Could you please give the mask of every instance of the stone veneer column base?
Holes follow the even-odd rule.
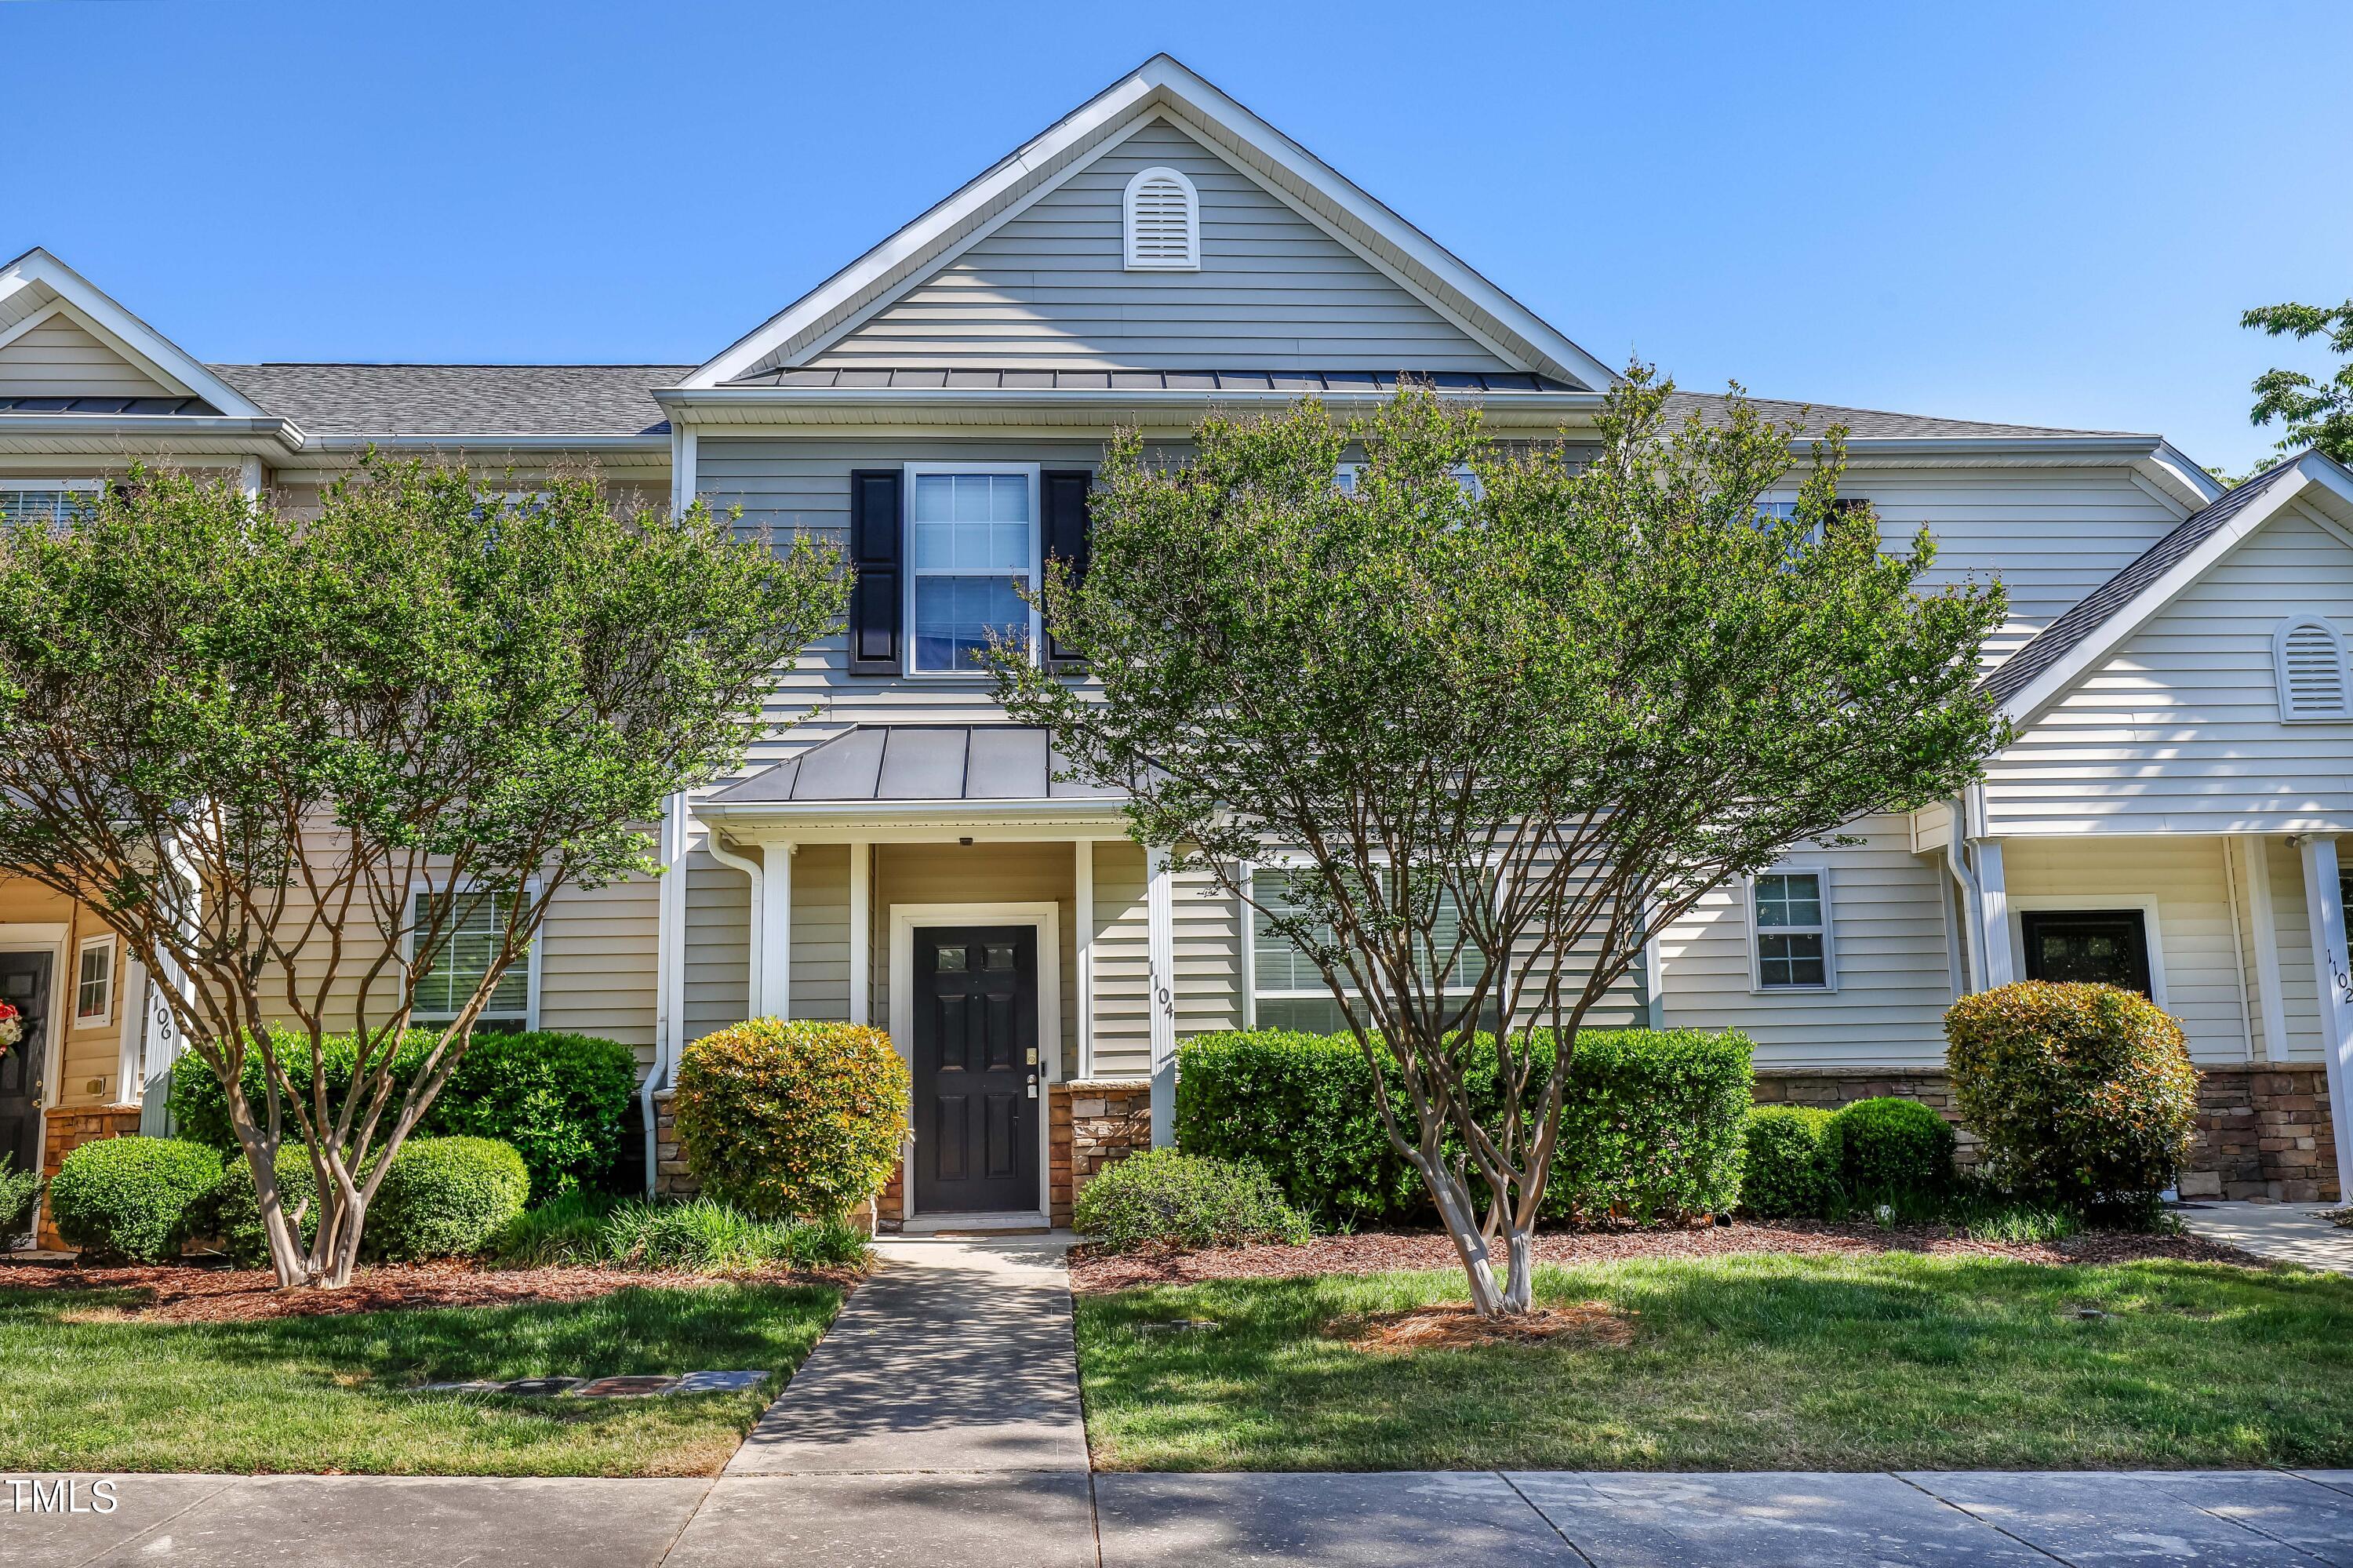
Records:
[[[45,1109],[46,1143],[43,1162],[45,1179],[55,1179],[67,1155],[81,1145],[111,1138],[138,1134],[142,1109],[137,1105],[61,1107],[54,1107]],[[37,1239],[44,1248],[64,1250],[67,1245],[54,1230],[45,1191]]]
[[[2253,1064],[2200,1066],[2199,1105],[2191,1159],[2179,1179],[2181,1196],[2286,1202],[2334,1202],[2340,1197],[2324,1071],[2320,1064]],[[1889,1096],[1918,1100],[1957,1123],[1964,1168],[1978,1162],[1976,1140],[1958,1122],[1949,1077],[1943,1070],[1857,1071],[1840,1069],[1761,1069],[1756,1075],[1755,1099],[1760,1104],[1789,1104],[1833,1109],[1863,1098]]]
[[[1149,1080],[1076,1080],[1050,1085],[1050,1150],[1049,1215],[1055,1228],[1069,1228],[1077,1196],[1100,1171],[1112,1162],[1152,1146]]]

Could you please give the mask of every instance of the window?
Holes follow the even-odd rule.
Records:
[[[1754,510],[1758,521],[1786,521],[1797,516],[1798,504],[1795,501],[1757,502]],[[1833,514],[1843,514],[1862,511],[1870,504],[1866,499],[1856,497],[1839,497],[1832,500],[1831,509]],[[1820,542],[1820,531],[1818,525],[1809,535],[1810,542]]]
[[[414,1016],[421,1024],[452,1020],[474,992],[498,948],[514,898],[510,894],[441,891],[414,895],[411,910],[409,949],[411,959],[433,917],[426,900],[456,901],[453,922],[443,928],[443,943],[428,971],[418,980]],[[536,953],[521,954],[505,970],[479,1018],[485,1026],[530,1029],[536,1012]]]
[[[911,469],[909,514],[911,667],[913,673],[979,673],[993,634],[1027,643],[1034,641],[1031,608],[1019,595],[1035,580],[1037,548],[1036,468],[1003,466],[978,471]]]
[[[1250,973],[1255,1025],[1261,1028],[1333,1034],[1348,1027],[1340,1006],[1311,958],[1273,928],[1268,909],[1254,907],[1250,911],[1252,927]],[[1251,890],[1257,902],[1288,915],[1298,907],[1287,893],[1293,878],[1281,872],[1261,870],[1252,874]],[[1478,950],[1466,948],[1458,957],[1443,989],[1446,994],[1466,994],[1476,986],[1485,963]],[[1440,952],[1451,949],[1459,929],[1459,913],[1451,894],[1444,896],[1432,924],[1431,938]]]
[[[1830,990],[1833,975],[1827,872],[1789,870],[1758,874],[1751,880],[1755,984],[1758,990]]]
[[[1458,465],[1451,471],[1458,485],[1468,498],[1475,501],[1483,498],[1483,486],[1475,470],[1467,464]],[[1354,494],[1360,477],[1367,465],[1360,462],[1341,464],[1335,473],[1334,487],[1344,494]]]
[[[2284,723],[2339,720],[2353,716],[2353,680],[2348,680],[2344,641],[2332,620],[2319,612],[2305,612],[2284,622],[2274,634],[2274,657],[2281,717]]]
[[[1125,188],[1124,203],[1124,258],[1127,270],[1196,270],[1199,269],[1198,196],[1192,181],[1178,170],[1163,166],[1145,169],[1132,178]]]
[[[2154,997],[2145,914],[2139,909],[2080,911],[2032,910],[2019,915],[2026,979],[2033,980],[2105,983]]]
[[[97,481],[29,481],[12,479],[0,485],[0,524],[41,521],[60,525],[72,518],[76,507],[91,502],[100,488]]]
[[[75,1026],[102,1027],[111,1022],[115,965],[115,938],[111,935],[83,939],[78,952]]]

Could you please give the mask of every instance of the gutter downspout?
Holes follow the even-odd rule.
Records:
[[[1982,936],[1981,889],[1966,859],[1967,819],[1967,796],[1957,796],[1952,802],[1950,833],[1944,859],[1949,872],[1964,896],[1963,928],[1960,933],[1965,982],[1971,991],[1986,989]]]
[[[655,1057],[638,1090],[644,1145],[646,1196],[650,1200],[655,1194],[658,1171],[658,1137],[652,1096],[666,1081],[676,1053],[675,1033],[683,1025],[676,992],[681,991],[684,900],[681,895],[686,873],[684,848],[685,800],[676,793],[667,800],[660,827],[659,861],[664,872],[659,885],[657,963],[657,1021]]]
[[[715,832],[707,833],[703,848],[719,863],[744,873],[748,877],[750,904],[748,936],[747,1017],[755,1018],[765,1016],[763,1001],[763,909],[765,874],[763,863],[751,860],[729,846]]]

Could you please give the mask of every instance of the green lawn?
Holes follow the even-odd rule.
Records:
[[[108,1292],[0,1291],[0,1472],[87,1470],[602,1476],[712,1474],[723,1464],[784,1375],[804,1360],[836,1311],[842,1293],[830,1287],[715,1285],[676,1289],[629,1289],[582,1302],[381,1312],[222,1324],[149,1323],[116,1315],[126,1298]],[[404,1392],[421,1382],[753,1368],[776,1372],[763,1393],[623,1400],[473,1398]]]
[[[1459,1274],[1421,1273],[1227,1282],[1080,1298],[1077,1328],[1089,1432],[1103,1468],[1335,1470],[1423,1467],[1789,1468],[2341,1466],[2353,1462],[2353,1279],[2165,1262],[2063,1267],[1985,1257],[1887,1254],[1832,1256],[1755,1255],[1539,1271],[1540,1301],[1603,1300],[1637,1314],[1631,1346],[1510,1346],[1368,1352],[1325,1330],[1335,1319],[1465,1298]],[[1214,1330],[1139,1333],[1139,1324],[1188,1318],[1216,1320]],[[2114,1315],[2086,1321],[2069,1313],[2086,1305]]]

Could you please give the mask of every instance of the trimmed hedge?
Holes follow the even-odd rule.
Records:
[[[492,1138],[514,1146],[527,1164],[534,1202],[573,1188],[602,1191],[622,1150],[625,1121],[634,1095],[637,1067],[633,1048],[614,1040],[554,1032],[505,1033],[477,1032],[461,1061],[411,1136]],[[200,1060],[185,1058],[172,1075],[170,1107],[179,1134],[228,1154],[237,1150],[220,1083]],[[327,1039],[324,1067],[331,1095],[338,1105],[349,1085],[356,1050],[351,1035]],[[421,1065],[437,1034],[416,1029],[404,1037],[396,1057],[396,1073],[403,1083]],[[259,1056],[248,1054],[244,1075],[246,1092],[258,1107],[263,1100],[263,1076]],[[308,1044],[298,1036],[286,1035],[296,1061],[307,1060]]]
[[[0,1243],[17,1234],[28,1226],[43,1184],[39,1172],[36,1171],[15,1171],[5,1157],[0,1157]]]
[[[1547,1219],[1660,1221],[1729,1211],[1737,1200],[1753,1080],[1749,1042],[1736,1032],[1590,1030],[1580,1033],[1569,1077],[1556,1163],[1543,1213]],[[1371,1073],[1354,1038],[1256,1030],[1199,1035],[1180,1046],[1175,1131],[1178,1147],[1190,1153],[1251,1161],[1265,1169],[1290,1201],[1322,1220],[1362,1224],[1403,1224],[1427,1218],[1430,1204],[1418,1174],[1391,1149],[1374,1105]],[[1478,1115],[1490,1120],[1501,1107],[1493,1042],[1482,1035],[1472,1046]],[[1534,1049],[1548,1063],[1551,1042],[1538,1035]]]
[[[240,1150],[226,1156],[219,1184],[210,1204],[206,1225],[232,1262],[242,1267],[265,1267],[270,1261],[249,1163]],[[280,1203],[290,1216],[316,1195],[315,1180],[307,1153],[300,1145],[281,1144],[274,1162]],[[305,1246],[315,1234],[315,1206],[303,1212],[297,1229]]]
[[[85,1143],[68,1153],[49,1187],[51,1215],[61,1237],[94,1256],[153,1264],[175,1256],[221,1178],[221,1162],[214,1150],[183,1139],[119,1137]]]
[[[877,1196],[897,1168],[908,1129],[909,1072],[883,1031],[844,1023],[763,1018],[717,1032],[688,1044],[680,1058],[673,1113],[681,1154],[705,1192],[759,1219],[838,1219]]]
[[[1741,1190],[1741,1210],[1760,1218],[1819,1217],[1826,1213],[1837,1190],[1823,1169],[1820,1151],[1823,1132],[1832,1118],[1832,1112],[1816,1107],[1766,1106],[1753,1110],[1746,1129],[1746,1158]]]
[[[1823,1128],[1820,1141],[1821,1168],[1851,1201],[1861,1202],[1932,1194],[1947,1190],[1954,1181],[1957,1135],[1941,1114],[1916,1101],[1894,1096],[1856,1101],[1836,1112]]]
[[[2014,1192],[2088,1209],[2148,1210],[2189,1156],[2197,1106],[2197,1078],[2179,1023],[2138,993],[2106,985],[2027,981],[1961,998],[1946,1014],[1949,1066],[1962,1118],[1983,1142],[1988,1174]]]
[[[1161,1149],[1134,1153],[1101,1170],[1080,1193],[1073,1212],[1073,1227],[1114,1253],[1153,1245],[1221,1246],[1264,1241],[1303,1245],[1314,1233],[1308,1217],[1286,1201],[1263,1169],[1247,1161],[1229,1161]]]
[[[409,1139],[396,1153],[364,1221],[361,1239],[362,1257],[368,1262],[400,1262],[436,1257],[471,1255],[484,1250],[524,1212],[529,1178],[518,1151],[501,1141],[470,1138]],[[266,1266],[269,1258],[249,1166],[241,1153],[228,1158],[209,1211],[210,1226],[231,1259],[242,1267]],[[314,1197],[317,1188],[308,1155],[299,1145],[280,1147],[275,1163],[281,1204],[290,1213]],[[315,1208],[303,1213],[299,1230],[306,1245],[315,1234]]]

